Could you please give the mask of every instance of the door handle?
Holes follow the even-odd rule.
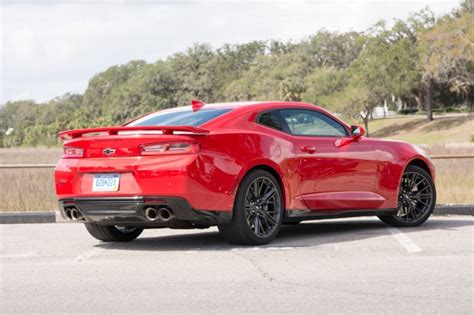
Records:
[[[308,145],[307,145],[300,147],[301,151],[311,154],[315,153],[317,151],[316,148],[316,147]]]

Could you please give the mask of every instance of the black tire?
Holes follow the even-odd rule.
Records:
[[[234,205],[232,221],[230,224],[224,224],[218,226],[220,232],[230,243],[244,245],[262,245],[270,243],[277,235],[281,227],[284,211],[283,197],[280,185],[273,175],[265,170],[257,169],[248,173],[242,181],[239,187]],[[258,203],[248,201],[254,197],[255,191],[261,191],[257,193],[256,200],[260,202]],[[259,181],[263,182],[262,183],[259,190]],[[267,197],[273,191],[273,195]],[[262,197],[266,197],[264,201]]]
[[[143,229],[135,227],[125,227],[107,226],[91,223],[85,223],[85,226],[90,235],[99,240],[106,242],[126,242],[131,241],[135,239],[142,233]]]
[[[398,202],[398,210],[396,214],[385,216],[379,216],[380,220],[389,225],[396,227],[412,227],[421,225],[430,217],[434,209],[436,202],[436,192],[435,185],[430,174],[422,168],[413,165],[409,165],[404,173],[400,187]],[[404,186],[410,186],[410,184],[404,185],[405,181],[408,183],[413,180],[408,177],[410,175],[415,178],[415,183],[411,184],[411,187],[414,187],[415,191],[411,190],[407,192],[404,188]],[[426,191],[426,197],[420,197],[422,191]],[[423,184],[420,189],[418,185],[415,187],[417,181],[421,181],[419,185]]]

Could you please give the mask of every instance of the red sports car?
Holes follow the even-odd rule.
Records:
[[[435,170],[427,155],[419,148],[407,143],[364,137],[364,129],[359,126],[350,126],[324,109],[311,104],[295,102],[259,102],[206,104],[194,100],[191,106],[168,109],[144,116],[120,126],[75,130],[59,133],[64,140],[64,153],[55,170],[55,185],[62,215],[67,219],[83,222],[92,236],[103,241],[132,241],[146,228],[205,228],[216,225],[223,236],[233,243],[254,245],[265,244],[275,238],[283,224],[293,224],[306,220],[374,215],[392,226],[417,226],[427,220],[435,207],[436,193],[434,182]]]

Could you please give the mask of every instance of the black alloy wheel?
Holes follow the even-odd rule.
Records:
[[[399,191],[398,202],[398,206],[396,214],[388,216],[381,216],[380,219],[384,222],[390,225],[403,227],[406,226],[417,226],[425,222],[429,217],[433,211],[436,201],[436,193],[435,186],[431,177],[430,174],[420,167],[410,165],[407,168],[402,177]]]
[[[255,236],[262,238],[269,237],[278,226],[281,213],[281,208],[280,196],[275,184],[266,177],[259,177],[254,179],[247,189],[245,196],[245,215],[248,226]]]
[[[220,232],[232,243],[246,245],[262,245],[271,242],[277,235],[281,226],[284,209],[282,192],[280,185],[273,175],[265,170],[258,169],[250,172],[243,180],[237,193],[234,209],[232,222],[228,224],[219,225]]]

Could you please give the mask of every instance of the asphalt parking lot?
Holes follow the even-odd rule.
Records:
[[[284,227],[278,239],[269,245],[261,247],[241,247],[228,245],[214,228],[206,230],[146,230],[138,240],[125,244],[100,243],[89,236],[81,224],[29,224],[1,225],[1,280],[0,313],[80,313],[89,312],[140,313],[144,312],[241,313],[313,313],[317,312],[426,313],[473,313],[474,286],[473,241],[474,223],[472,215],[447,217],[433,217],[421,227],[400,230],[388,227],[376,219],[364,218],[324,221],[315,221]]]

